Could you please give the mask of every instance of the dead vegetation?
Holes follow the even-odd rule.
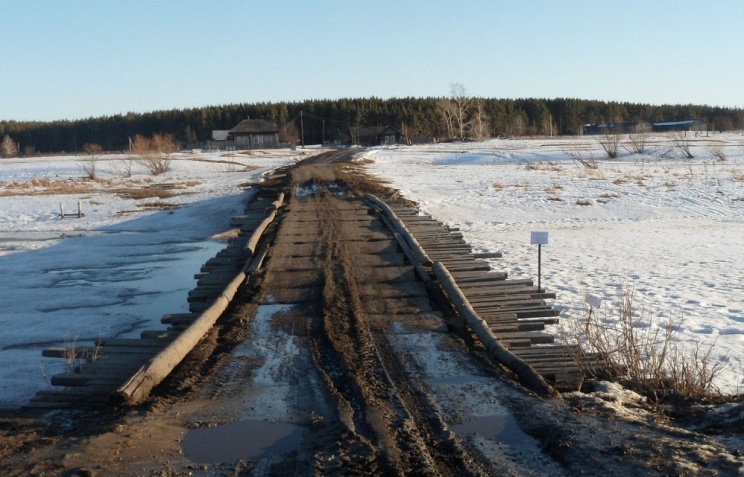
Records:
[[[600,309],[589,308],[584,320],[567,320],[569,334],[577,339],[581,345],[576,358],[590,375],[607,379],[607,370],[626,386],[656,401],[674,396],[686,399],[712,399],[722,397],[713,383],[725,366],[723,360],[713,358],[714,343],[709,345],[698,344],[687,354],[676,344],[680,321],[672,317],[664,318],[652,317],[644,308],[643,299],[636,292],[632,285],[623,284],[617,297],[611,297],[613,303]]]

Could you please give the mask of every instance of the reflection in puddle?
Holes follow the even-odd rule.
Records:
[[[185,454],[192,462],[203,463],[217,463],[241,460],[251,460],[256,461],[273,454],[292,451],[298,446],[302,432],[302,426],[291,424],[249,420],[208,428],[199,428],[188,431],[184,438],[182,445]]]
[[[537,443],[534,439],[523,432],[511,415],[493,415],[491,416],[481,416],[461,424],[451,426],[450,429],[461,437],[466,438],[471,435],[476,434],[481,437],[493,439],[502,443],[516,448],[529,449],[534,449]]]

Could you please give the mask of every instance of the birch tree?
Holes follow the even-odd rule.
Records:
[[[18,146],[9,135],[6,134],[3,138],[2,142],[0,144],[0,150],[2,153],[3,157],[13,157],[17,155],[18,151]]]

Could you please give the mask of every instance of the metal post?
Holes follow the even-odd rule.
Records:
[[[542,292],[541,285],[541,244],[538,244],[538,292]]]

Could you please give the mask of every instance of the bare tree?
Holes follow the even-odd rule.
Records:
[[[454,110],[452,102],[448,99],[442,99],[437,102],[437,109],[443,120],[446,130],[448,140],[449,139],[454,137]]]
[[[618,151],[620,143],[620,137],[619,130],[614,123],[613,125],[608,125],[602,139],[599,140],[600,144],[605,151],[607,155],[610,159],[615,159],[618,155]]]
[[[708,146],[707,151],[710,155],[718,161],[722,162],[726,162],[727,156],[724,150],[724,145],[720,143],[716,143]]]
[[[634,133],[629,134],[628,144],[625,147],[629,152],[637,154],[643,154],[648,146],[649,135],[648,134],[647,129],[644,125],[639,123],[636,127]]]
[[[97,176],[96,170],[97,168],[98,156],[102,151],[102,147],[98,144],[87,143],[82,147],[87,156],[84,160],[80,161],[81,167],[89,179],[95,180]]]
[[[674,134],[673,139],[674,147],[676,147],[679,151],[683,153],[684,157],[690,159],[695,158],[691,151],[691,142],[684,132]]]
[[[470,137],[477,140],[482,140],[487,139],[490,135],[490,127],[489,120],[484,108],[483,101],[479,100],[474,100],[474,111],[470,120]]]
[[[2,142],[0,144],[0,150],[2,153],[3,157],[13,157],[17,155],[18,151],[18,146],[9,135],[6,134],[3,138]]]
[[[147,138],[141,135],[137,135],[133,143],[133,149],[135,153],[139,158],[137,162],[142,165],[149,171],[151,175],[159,175],[168,171],[170,167],[171,161],[170,154],[177,150],[177,145],[170,134],[163,135],[159,134],[154,134],[151,138]]]
[[[468,116],[473,103],[472,98],[468,97],[464,86],[459,83],[453,83],[451,86],[451,101],[453,105],[453,114],[459,135],[460,140],[464,138],[468,123]]]
[[[282,143],[298,144],[300,141],[300,135],[297,126],[293,122],[289,122],[279,131],[278,136],[279,142]]]

